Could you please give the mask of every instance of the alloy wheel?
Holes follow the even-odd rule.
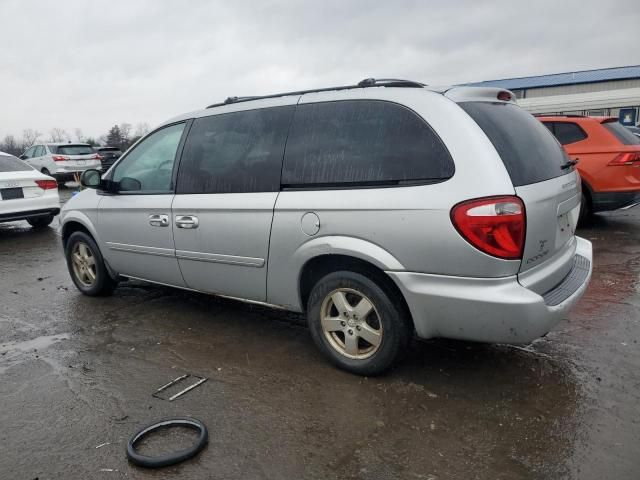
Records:
[[[371,357],[380,348],[383,333],[382,322],[373,302],[362,293],[356,290],[348,288],[340,288],[331,292],[325,297],[320,310],[322,331],[330,345],[340,354],[352,359],[362,360]]]
[[[97,275],[95,258],[89,246],[83,242],[77,242],[73,247],[71,257],[72,255],[72,265],[74,274],[77,280],[85,287],[90,288],[95,283]]]

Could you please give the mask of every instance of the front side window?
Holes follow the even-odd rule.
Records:
[[[280,176],[287,133],[295,106],[283,106],[215,115],[194,120],[187,139],[180,163],[176,190],[179,194],[262,192],[278,191],[280,186]]]
[[[43,146],[37,146],[35,150],[34,157],[40,157],[45,155],[44,148]]]
[[[292,187],[313,186],[319,187],[392,185],[442,181],[454,175],[454,163],[444,144],[427,123],[410,109],[390,102],[362,100],[342,101],[304,104],[297,107],[286,150],[282,180],[283,185]]]
[[[119,191],[136,191],[148,193],[163,193],[172,191],[172,172],[177,150],[185,125],[182,123],[166,127],[151,134],[140,143],[116,167],[112,180],[117,183]]]
[[[34,156],[35,148],[37,147],[33,146],[32,146],[24,152],[23,156],[27,158],[33,158]]]

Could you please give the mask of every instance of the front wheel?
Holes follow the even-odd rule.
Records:
[[[77,288],[84,294],[90,296],[108,295],[112,293],[117,283],[110,276],[100,252],[93,238],[83,231],[73,232],[66,244],[65,253],[68,269],[72,279]]]
[[[391,367],[406,349],[411,337],[410,323],[399,299],[391,292],[362,274],[349,271],[338,271],[330,274],[321,279],[313,288],[308,303],[308,323],[314,342],[330,361],[341,369],[357,374],[369,376],[380,374]]]

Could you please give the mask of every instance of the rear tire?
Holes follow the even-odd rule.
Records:
[[[65,248],[65,255],[69,272],[76,287],[84,294],[90,296],[101,296],[111,294],[117,285],[116,281],[112,279],[107,269],[100,251],[97,245],[91,236],[86,233],[81,231],[77,231],[72,234],[67,241]]]
[[[37,229],[44,228],[50,225],[54,218],[54,215],[48,214],[30,218],[27,219],[27,221],[33,228]]]
[[[392,367],[406,350],[411,338],[412,329],[405,308],[392,292],[362,274],[349,271],[338,271],[324,276],[312,289],[308,303],[308,323],[314,342],[327,358],[337,367],[355,374],[370,376],[378,375]]]

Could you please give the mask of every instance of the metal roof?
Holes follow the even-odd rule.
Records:
[[[640,78],[640,65],[629,66],[601,69],[572,72],[561,73],[537,76],[491,80],[465,84],[469,86],[486,86],[510,89],[523,89],[556,86],[591,83],[615,80],[634,79]]]

